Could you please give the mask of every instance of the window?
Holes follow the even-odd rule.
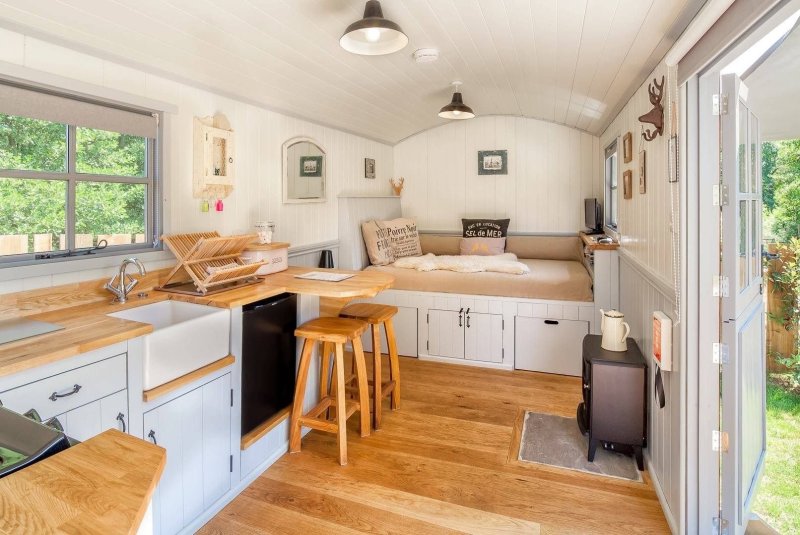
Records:
[[[604,167],[605,187],[605,226],[615,231],[617,230],[618,218],[618,161],[617,142],[616,140],[605,149],[605,163]]]
[[[56,259],[77,258],[87,254],[108,253],[152,249],[157,246],[160,227],[158,170],[156,159],[157,150],[158,116],[151,111],[127,109],[0,83],[0,261],[0,265],[10,263],[34,263]]]

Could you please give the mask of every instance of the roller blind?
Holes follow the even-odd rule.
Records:
[[[146,138],[155,139],[157,134],[157,119],[149,112],[122,109],[108,105],[97,104],[41,91],[0,83],[0,113],[20,116],[133,135]]]

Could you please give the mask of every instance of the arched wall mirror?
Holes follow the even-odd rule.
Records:
[[[326,195],[326,170],[327,166],[325,150],[313,139],[306,137],[296,137],[286,141],[283,145],[283,203],[292,203],[324,202]]]

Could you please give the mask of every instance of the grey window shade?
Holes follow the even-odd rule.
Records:
[[[93,103],[5,84],[0,84],[0,113],[21,116],[79,126],[116,132],[154,139],[156,138],[158,128],[156,119],[151,113],[131,111]]]

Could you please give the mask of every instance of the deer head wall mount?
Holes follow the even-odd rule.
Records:
[[[664,76],[662,76],[660,84],[654,77],[653,84],[648,84],[648,90],[650,103],[654,106],[650,111],[638,118],[639,122],[653,124],[654,130],[649,129],[642,131],[642,137],[647,141],[651,141],[663,133],[664,113],[664,109],[661,103],[663,96],[663,91],[665,80]]]

